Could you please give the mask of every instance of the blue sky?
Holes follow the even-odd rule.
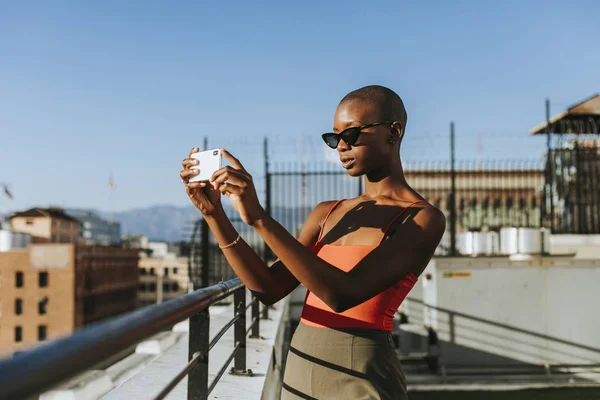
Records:
[[[544,98],[551,98],[553,114],[600,90],[600,54],[598,47],[600,2],[592,1],[361,1],[286,1],[84,1],[3,1],[0,7],[0,181],[9,184],[15,200],[0,197],[0,213],[35,206],[91,207],[111,211],[161,204],[183,205],[189,203],[177,176],[182,158],[207,135],[210,147],[227,146],[257,176],[262,175],[262,137],[269,136],[275,158],[288,159],[326,158],[326,146],[319,143],[319,134],[331,128],[334,109],[345,93],[367,84],[383,84],[399,93],[407,105],[409,120],[402,156],[442,157],[432,146],[446,141],[449,121],[456,121],[459,151],[465,156],[537,158],[541,142],[528,137],[527,130],[544,119]],[[112,171],[117,186],[109,195],[108,177]]]

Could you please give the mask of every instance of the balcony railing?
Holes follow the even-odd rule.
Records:
[[[189,348],[188,363],[154,399],[163,399],[188,374],[188,399],[206,399],[214,388],[232,360],[234,364],[230,374],[252,375],[252,371],[246,368],[246,336],[259,338],[260,305],[257,297],[253,296],[250,304],[246,305],[246,287],[237,278],[201,289],[158,305],[151,306],[89,326],[65,338],[54,341],[32,350],[17,354],[11,359],[0,361],[0,399],[22,399],[37,395],[88,369],[153,335],[170,328],[177,323],[189,318]],[[224,365],[209,385],[208,378],[209,352],[231,326],[234,326],[234,348]],[[209,342],[209,307],[232,295],[234,299],[234,316]],[[252,322],[246,327],[246,310],[251,307]],[[266,318],[267,307],[262,314]]]

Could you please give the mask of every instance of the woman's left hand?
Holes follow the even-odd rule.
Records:
[[[227,166],[216,171],[212,176],[210,180],[211,185],[222,194],[228,196],[234,208],[240,215],[245,224],[252,225],[258,220],[263,218],[266,214],[260,203],[254,186],[252,177],[237,159],[224,149],[220,149],[223,155],[234,167]]]

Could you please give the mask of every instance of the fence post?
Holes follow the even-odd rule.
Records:
[[[252,294],[252,309],[251,307],[252,312],[252,324],[253,324],[251,332],[251,338],[260,338],[259,330],[260,318],[260,303],[256,295]]]
[[[267,215],[271,216],[271,177],[269,169],[268,144],[268,140],[265,136],[263,143],[264,164],[265,172],[265,210]],[[265,242],[263,252],[264,250],[263,258],[265,263],[268,263],[272,257],[270,249]]]
[[[245,287],[234,292],[234,316],[239,314],[239,318],[234,325],[234,345],[241,344],[234,358],[234,367],[231,367],[230,374],[237,375],[252,375],[251,369],[246,369],[246,290]]]
[[[209,273],[209,229],[208,224],[205,219],[202,219],[201,226],[201,287],[206,287],[210,286],[209,279],[210,274]]]
[[[272,190],[271,181],[272,177],[270,173],[269,166],[268,139],[269,138],[265,137],[263,143],[264,164],[265,172],[265,210],[267,215],[271,216],[272,208],[271,210]],[[268,264],[272,257],[272,251],[265,242],[264,247],[264,251],[263,258],[264,262]],[[262,318],[268,319],[268,306],[265,306],[263,310],[263,314]]]
[[[454,122],[450,122],[450,138],[451,172],[451,179],[450,202],[450,256],[457,256],[456,245],[456,225],[457,221],[456,210],[456,181],[455,158],[455,135]]]
[[[550,114],[550,100],[546,99],[545,103],[546,111],[546,124],[547,146],[547,173],[546,177],[547,181],[546,184],[549,194],[548,194],[550,202],[550,233],[554,232],[554,196],[553,190],[554,174],[555,172],[553,167],[554,161],[554,155],[552,154],[551,143],[551,137]]]
[[[188,379],[188,389],[187,400],[203,400],[207,398],[208,394],[209,348],[209,328],[210,324],[209,307],[189,317],[189,334],[188,357],[189,362],[196,352],[200,352],[198,364],[189,372]]]
[[[576,171],[575,178],[576,194],[577,216],[577,229],[575,232],[580,234],[585,233],[589,233],[588,225],[584,221],[584,207],[582,203],[582,192],[581,183],[584,177],[582,169],[582,165],[580,159],[581,154],[578,143],[576,140],[574,144],[575,156],[575,167]]]

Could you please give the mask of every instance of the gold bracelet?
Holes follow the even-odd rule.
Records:
[[[240,239],[241,238],[239,234],[238,234],[237,238],[232,242],[228,244],[223,246],[219,245],[219,248],[222,249],[226,249],[232,247],[238,243]]]

